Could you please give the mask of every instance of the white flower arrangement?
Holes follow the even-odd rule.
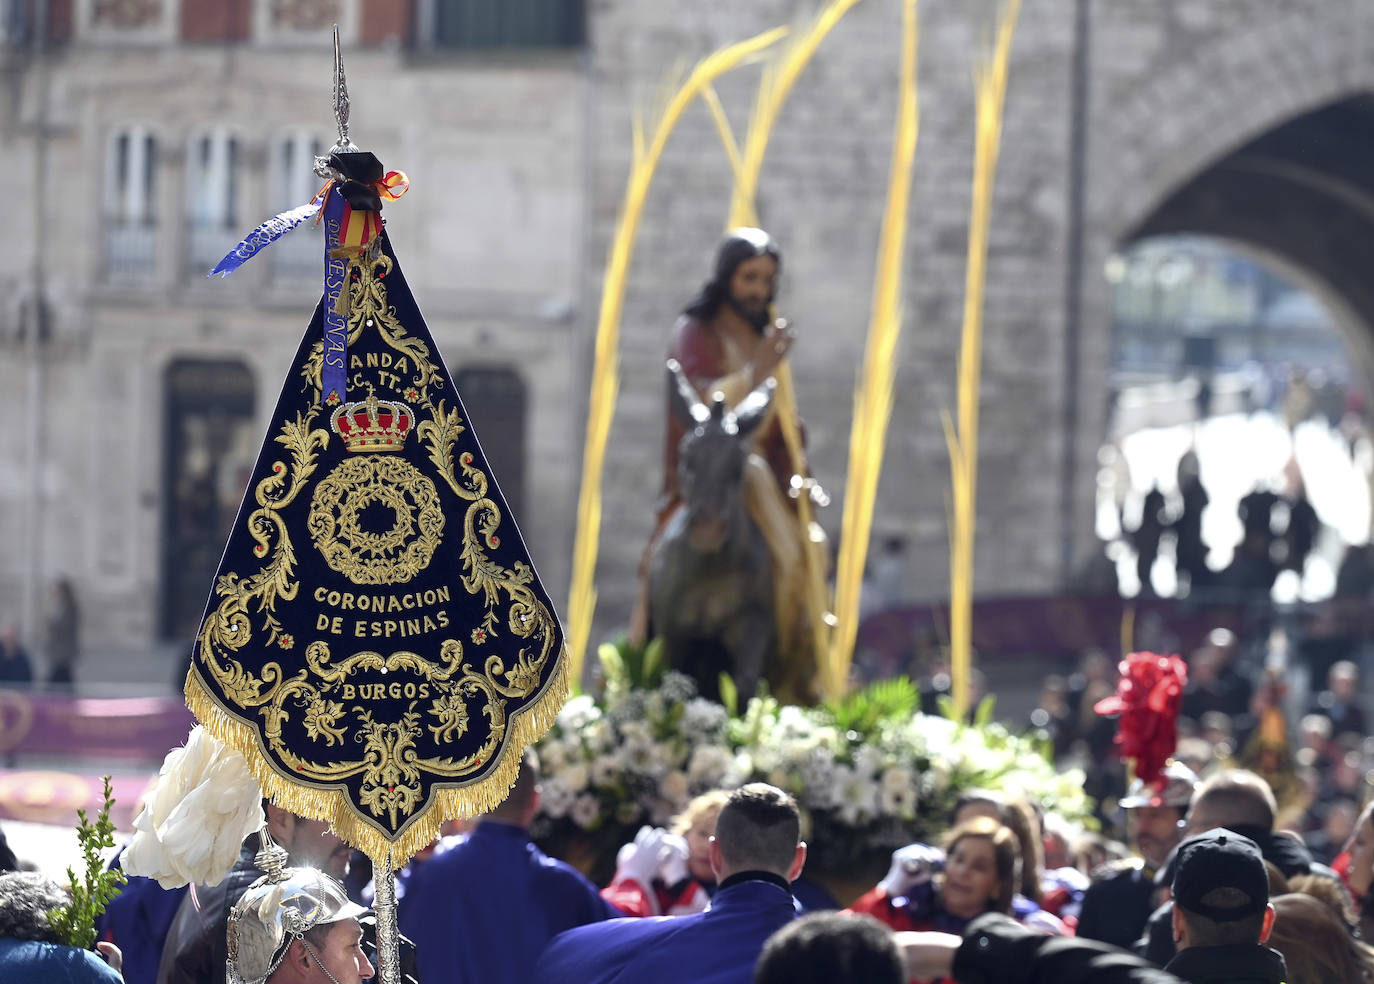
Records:
[[[1080,770],[1057,771],[1034,738],[1017,736],[983,716],[976,726],[915,712],[915,690],[906,680],[879,683],[839,708],[782,706],[768,696],[752,698],[739,714],[698,695],[690,678],[668,671],[654,688],[610,684],[600,702],[584,694],[569,700],[539,747],[545,773],[544,792],[536,833],[551,843],[570,836],[590,838],[599,854],[612,856],[642,822],[663,826],[698,793],[764,780],[791,791],[810,818],[813,864],[838,870],[857,852],[875,853],[941,833],[958,794],[972,787],[1032,794],[1044,808],[1072,820],[1088,819],[1091,809]]]

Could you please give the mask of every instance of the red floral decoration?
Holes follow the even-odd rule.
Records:
[[[1134,759],[1136,775],[1148,785],[1161,778],[1162,770],[1177,744],[1177,721],[1187,677],[1186,665],[1178,656],[1140,652],[1129,654],[1119,665],[1120,677],[1117,694],[1099,701],[1094,708],[1098,714],[1119,716],[1116,743],[1120,745],[1122,757]]]

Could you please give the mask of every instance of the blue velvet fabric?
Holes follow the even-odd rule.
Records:
[[[543,984],[752,984],[755,964],[766,940],[778,929],[798,916],[792,895],[775,884],[760,880],[748,880],[719,889],[705,912],[688,916],[614,920],[569,931],[557,937],[546,949],[537,966],[534,981]]]
[[[533,844],[524,828],[485,820],[465,839],[413,868],[400,914],[400,930],[416,944],[420,980],[425,984],[528,984],[536,959],[549,940],[565,930],[618,915],[587,878],[563,861],[551,858]]]
[[[156,984],[163,948],[169,929],[187,888],[163,889],[154,879],[128,875],[128,880],[118,895],[111,900],[97,924],[99,938],[117,944],[123,956],[123,978],[126,984]]]

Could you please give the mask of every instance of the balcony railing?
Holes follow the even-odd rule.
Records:
[[[145,277],[155,272],[157,227],[153,221],[129,222],[110,220],[105,225],[105,268],[108,276],[112,278],[127,277]]]

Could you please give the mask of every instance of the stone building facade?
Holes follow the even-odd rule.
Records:
[[[805,16],[812,6],[792,0],[669,4],[637,0],[50,0],[2,2],[0,135],[20,177],[0,279],[0,378],[16,426],[0,429],[0,617],[38,625],[48,582],[70,575],[85,605],[88,649],[131,650],[182,639],[198,586],[187,587],[225,517],[205,502],[237,504],[242,456],[252,457],[316,294],[310,236],[222,282],[204,279],[205,260],[264,217],[311,194],[307,154],[330,141],[328,23],[341,24],[353,103],[353,139],[411,176],[412,192],[386,212],[398,255],[460,388],[486,396],[470,415],[499,473],[513,476],[525,536],[555,599],[566,598],[597,299],[630,158],[630,119],[662,99],[664,78],[721,45]],[[1148,3],[1024,0],[1013,53],[994,209],[985,315],[977,589],[982,595],[1044,593],[1072,585],[1091,555],[1096,451],[1102,437],[1110,305],[1102,270],[1113,250],[1142,233],[1182,230],[1236,236],[1298,270],[1344,313],[1352,338],[1363,341],[1374,304],[1360,261],[1373,246],[1374,191],[1350,128],[1374,115],[1374,6],[1349,0],[1164,0]],[[799,82],[769,144],[758,211],[785,251],[780,308],[797,326],[794,368],[814,472],[837,500],[820,518],[838,534],[854,381],[861,361],[895,111],[899,10],[896,0],[862,0],[835,29]],[[973,153],[972,59],[992,35],[992,2],[921,3],[921,122],[906,265],[906,319],[874,536],[907,538],[914,598],[946,594],[948,466],[939,413],[953,408]],[[622,322],[622,383],[606,470],[597,636],[625,622],[661,476],[664,346],[676,312],[704,277],[729,207],[730,171],[707,111],[692,106],[669,143],[645,209]],[[717,86],[737,133],[743,134],[759,68],[744,66]],[[1341,249],[1313,230],[1339,230]],[[1324,139],[1319,160],[1299,151]]]

